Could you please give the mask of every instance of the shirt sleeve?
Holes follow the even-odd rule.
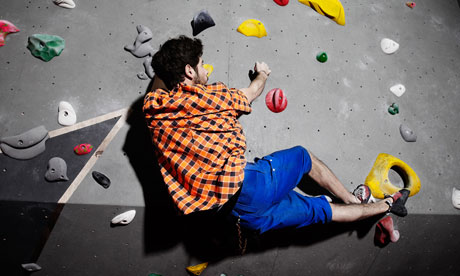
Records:
[[[232,98],[233,106],[233,108],[237,111],[239,115],[243,114],[247,114],[251,112],[252,110],[251,106],[248,99],[244,93],[240,90],[235,88],[229,88],[228,90]]]

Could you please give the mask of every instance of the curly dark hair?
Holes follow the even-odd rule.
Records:
[[[185,66],[188,64],[194,68],[196,72],[199,60],[203,53],[203,46],[200,39],[192,39],[186,36],[182,35],[180,36],[166,41],[154,55],[152,61],[152,66],[155,73],[159,78],[163,80],[168,89],[173,89],[178,84],[184,80],[185,76]]]

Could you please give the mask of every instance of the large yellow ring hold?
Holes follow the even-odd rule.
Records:
[[[393,185],[390,181],[388,175],[390,169],[392,168],[400,174],[404,182],[404,188],[410,191],[409,197],[418,193],[421,187],[420,180],[412,168],[408,166],[405,162],[391,155],[384,153],[378,154],[378,156],[369,174],[366,178],[365,183],[371,189],[373,197],[383,199],[385,195],[391,195],[402,189]]]
[[[310,7],[316,11],[320,14],[325,16],[331,19],[340,25],[345,25],[345,15],[343,6],[339,0],[297,0],[301,3],[306,5]]]

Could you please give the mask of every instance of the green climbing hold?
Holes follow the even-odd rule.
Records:
[[[399,113],[399,108],[398,104],[394,103],[392,103],[388,109],[388,112],[393,115],[395,115]]]
[[[326,53],[325,52],[321,52],[317,54],[316,58],[319,62],[323,63],[327,61],[328,58]]]
[[[57,35],[39,34],[34,34],[28,38],[28,44],[27,48],[31,51],[32,55],[45,61],[49,61],[56,56],[59,56],[65,47],[65,40]]]
[[[163,276],[160,274],[152,273],[147,276]]]

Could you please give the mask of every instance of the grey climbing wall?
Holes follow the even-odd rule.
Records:
[[[108,175],[113,184],[107,190],[95,183],[90,174],[85,177],[62,211],[52,232],[47,234],[43,249],[35,261],[44,268],[35,275],[147,275],[154,272],[164,275],[187,275],[183,267],[215,259],[203,275],[262,275],[267,274],[290,275],[392,275],[396,274],[421,275],[459,275],[460,266],[454,258],[460,254],[458,234],[460,210],[453,208],[450,198],[453,187],[460,188],[458,164],[460,160],[459,134],[460,88],[460,8],[457,0],[420,0],[412,10],[399,0],[380,1],[370,0],[343,1],[347,25],[341,26],[295,0],[283,7],[270,0],[234,0],[230,1],[188,0],[76,1],[76,9],[63,9],[48,1],[0,0],[0,17],[13,23],[22,31],[7,36],[5,45],[0,48],[0,137],[16,135],[39,125],[53,131],[62,127],[56,122],[59,101],[68,101],[74,107],[79,122],[127,107],[136,109],[92,169]],[[289,99],[286,110],[275,115],[266,108],[263,95],[253,103],[253,114],[241,117],[248,143],[247,160],[292,146],[302,145],[319,157],[333,170],[349,190],[364,182],[378,154],[384,152],[398,157],[411,166],[420,178],[423,188],[407,202],[409,217],[394,220],[401,233],[401,241],[383,248],[373,246],[373,226],[356,225],[304,230],[287,236],[273,234],[252,243],[257,249],[241,257],[231,254],[215,260],[217,256],[197,249],[207,247],[190,239],[190,233],[202,228],[186,220],[176,218],[155,166],[139,109],[142,97],[149,87],[149,82],[138,79],[136,74],[143,71],[142,61],[122,48],[134,42],[139,24],[149,27],[153,33],[151,44],[155,49],[168,38],[183,34],[193,36],[190,22],[195,14],[206,7],[217,25],[197,35],[205,45],[204,62],[215,66],[209,81],[223,81],[230,86],[239,88],[249,85],[247,74],[256,61],[264,61],[273,69],[265,90],[280,87]],[[27,48],[27,37],[39,33],[58,35],[65,39],[67,45],[61,55],[47,62],[34,58]],[[268,35],[262,38],[246,37],[235,30],[245,19],[258,19],[265,25]],[[131,225],[111,228],[110,218],[133,207],[139,212]],[[383,54],[379,42],[386,36],[401,44],[399,50],[391,55]],[[399,134],[399,125],[407,124],[418,135],[415,143],[406,143]],[[10,237],[5,236],[0,238],[2,255],[24,248],[7,242]],[[399,83],[405,84],[406,92],[400,98],[392,94],[388,88]],[[327,52],[329,58],[326,63],[316,62],[315,55],[321,51]],[[399,104],[400,114],[390,115],[387,110],[391,103]],[[0,212],[11,214],[11,204],[1,205]]]

